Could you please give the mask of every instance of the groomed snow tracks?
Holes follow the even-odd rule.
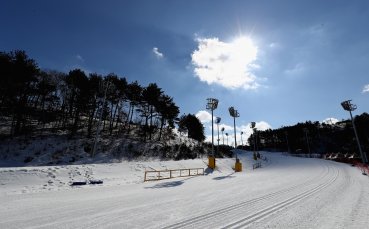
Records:
[[[277,213],[281,211],[289,208],[308,198],[312,198],[317,194],[333,184],[339,176],[339,170],[326,164],[323,172],[318,176],[312,178],[302,183],[250,200],[232,204],[232,205],[191,218],[185,220],[165,227],[166,229],[185,228],[243,228],[251,226],[252,224]]]

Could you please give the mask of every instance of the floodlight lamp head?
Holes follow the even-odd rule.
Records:
[[[243,133],[245,132],[241,131],[241,135],[245,134]]]
[[[255,122],[251,122],[251,128],[255,128],[256,123]]]
[[[355,104],[351,104],[351,101],[353,100],[346,100],[348,101],[344,101],[341,103],[341,107],[342,106],[344,110],[349,111],[353,111],[357,109],[357,106]]]
[[[232,116],[233,118],[234,112],[234,107],[229,107],[229,112],[230,116]]]
[[[225,129],[223,126],[221,129],[222,133]]]
[[[214,98],[208,98],[207,100],[207,104],[206,109],[211,110],[215,110],[217,108],[219,100]]]
[[[229,111],[230,116],[235,117],[239,117],[239,115],[238,111],[233,108],[235,107],[231,107],[230,106]]]
[[[216,117],[215,123],[218,124],[220,123],[221,119],[220,117]]]

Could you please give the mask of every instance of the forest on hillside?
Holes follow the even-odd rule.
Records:
[[[345,120],[335,123],[324,123],[308,121],[304,123],[299,123],[295,125],[278,128],[273,130],[257,131],[252,134],[248,140],[251,149],[258,148],[261,150],[284,151],[294,153],[305,153],[303,154],[318,153],[322,154],[327,153],[355,153],[357,156],[360,155],[351,120]],[[354,120],[362,150],[368,154],[369,150],[369,113],[364,113],[355,117]]]
[[[43,70],[39,68],[37,62],[29,57],[24,51],[17,50],[10,52],[0,52],[0,118],[1,126],[0,135],[1,139],[23,136],[35,136],[45,134],[63,134],[73,137],[95,138],[97,130],[102,136],[110,137],[134,138],[142,142],[165,142],[169,138],[173,138],[173,131],[176,126],[179,131],[187,133],[189,137],[200,142],[204,142],[204,127],[194,114],[190,114],[179,116],[180,110],[171,97],[164,92],[156,83],[151,83],[147,86],[141,86],[137,81],[127,82],[126,78],[112,73],[103,76],[97,73],[86,74],[82,69],[74,69],[66,73],[53,70]]]

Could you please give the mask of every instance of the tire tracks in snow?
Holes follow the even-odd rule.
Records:
[[[191,218],[179,222],[162,228],[168,229],[183,228],[203,225],[208,227],[212,224],[215,228],[220,225],[214,225],[215,218],[219,220],[222,216],[229,216],[240,215],[239,212],[246,211],[258,212],[249,215],[228,225],[224,228],[229,228],[233,226],[237,226],[239,224],[244,225],[246,220],[248,224],[249,224],[268,215],[270,211],[274,212],[278,209],[285,207],[316,193],[328,186],[336,180],[338,176],[330,177],[331,174],[330,167],[326,165],[324,172],[318,176],[314,177],[303,183],[286,188],[260,197],[239,203],[233,204],[229,206]],[[260,210],[259,209],[261,204],[267,201],[278,200],[291,193],[292,194],[299,190],[304,190],[290,197],[290,195],[286,200],[270,206],[269,204]],[[306,191],[304,191],[306,186],[314,186]],[[317,181],[323,181],[316,185]],[[327,182],[324,180],[330,180]],[[253,220],[254,218],[258,219]]]

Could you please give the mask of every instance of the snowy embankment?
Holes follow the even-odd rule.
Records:
[[[0,168],[0,202],[0,228],[26,228],[30,227],[45,228],[241,228],[245,227],[256,228],[365,228],[369,223],[367,212],[369,204],[369,178],[362,175],[355,167],[326,160],[289,157],[274,153],[263,153],[270,160],[264,163],[262,168],[252,170],[251,153],[243,152],[238,155],[243,163],[244,169],[241,173],[233,173],[234,159],[217,159],[217,170],[204,176],[178,178],[153,182],[143,182],[144,170],[151,170],[206,167],[206,159],[178,161],[127,162],[108,164],[97,164],[12,168]],[[104,185],[89,185],[78,187],[69,187],[70,182],[91,179],[103,179]]]

